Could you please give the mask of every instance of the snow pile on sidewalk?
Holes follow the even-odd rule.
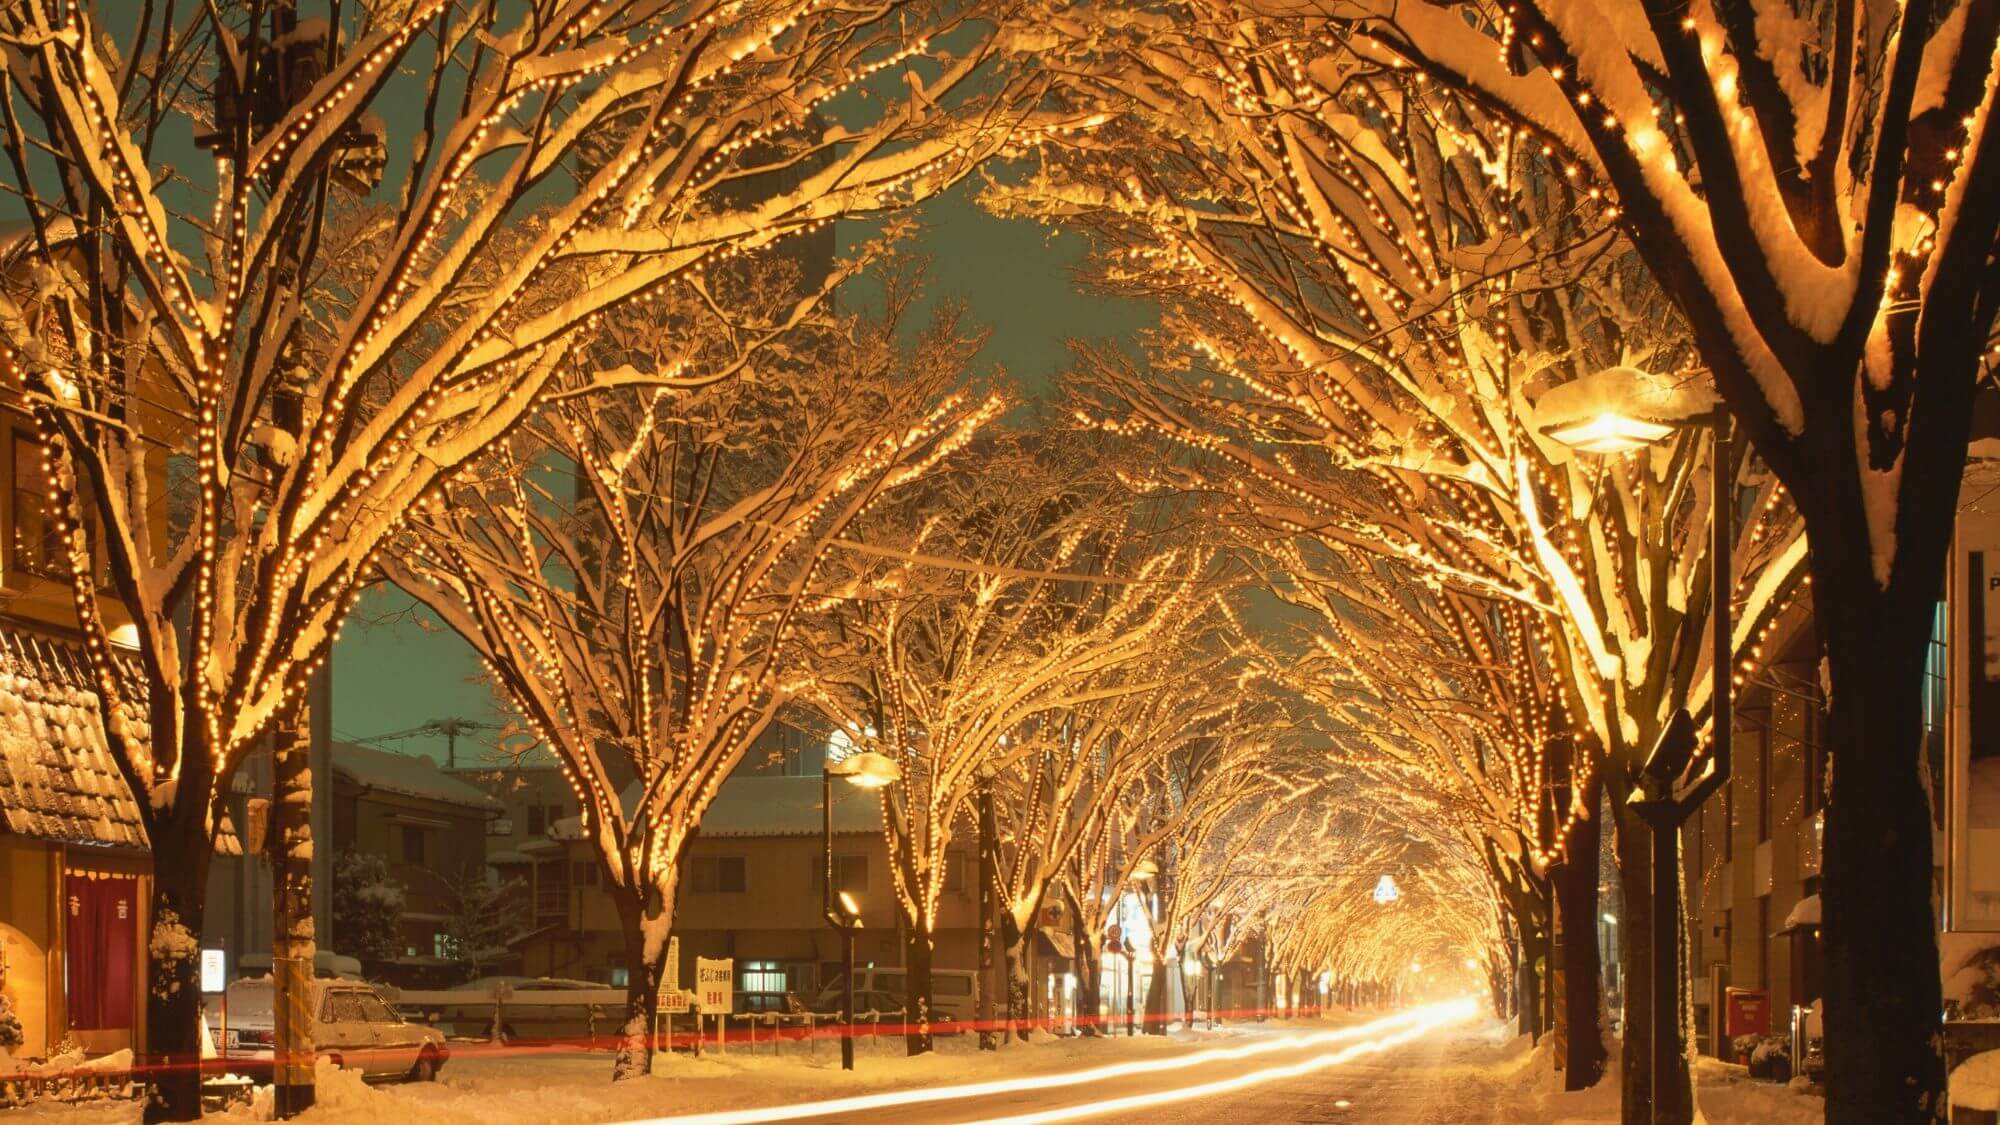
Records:
[[[1485,1034],[1468,1037],[1445,1068],[1451,1079],[1473,1087],[1486,1087],[1478,1097],[1492,1107],[1492,1122],[1536,1122],[1551,1125],[1608,1125],[1620,1121],[1620,1083],[1615,1052],[1605,1076],[1589,1090],[1565,1092],[1562,1073],[1556,1069],[1552,1037],[1533,1047],[1525,1036],[1506,1038],[1506,1029],[1497,1026]],[[1746,1068],[1702,1057],[1695,1062],[1697,1121],[1712,1125],[1800,1125],[1824,1120],[1824,1099],[1789,1086],[1749,1079]]]

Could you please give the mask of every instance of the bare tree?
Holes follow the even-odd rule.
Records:
[[[564,765],[624,927],[631,978],[614,1077],[650,1073],[654,1021],[683,855],[719,786],[812,672],[813,644],[829,595],[820,570],[859,516],[890,491],[922,478],[1001,410],[1004,399],[964,390],[967,363],[979,344],[948,311],[907,349],[895,339],[911,293],[893,286],[888,316],[870,323],[796,325],[780,336],[699,304],[692,312],[725,320],[702,331],[656,311],[604,346],[648,363],[691,338],[717,338],[718,366],[741,363],[741,376],[696,391],[632,390],[554,402],[418,518],[410,550],[383,563],[393,577],[472,643],[519,712]]]
[[[1945,1112],[1937,951],[1930,897],[1931,835],[1920,710],[1926,649],[1953,527],[1975,389],[1991,372],[1996,314],[2000,314],[2000,133],[1992,126],[2000,27],[1985,3],[1779,2],[1687,7],[1647,1],[1600,4],[1254,0],[1235,9],[1281,15],[1296,42],[1343,38],[1356,54],[1460,90],[1512,124],[1524,144],[1544,148],[1604,220],[1619,222],[1687,323],[1702,364],[1761,456],[1789,489],[1811,536],[1812,593],[1825,654],[1830,792],[1823,867],[1829,1117],[1834,1121],[1933,1120]]]
[[[1682,416],[1704,409],[1694,347],[1590,185],[1576,183],[1503,117],[1301,31],[1301,21],[1238,21],[1233,6],[1193,4],[1173,28],[1139,21],[1122,37],[1081,29],[1076,97],[1124,122],[1052,149],[1043,175],[998,194],[999,205],[1092,227],[1108,246],[1097,271],[1104,284],[1169,300],[1173,311],[1149,372],[1112,349],[1085,349],[1086,414],[1127,432],[1159,431],[1189,449],[1211,487],[1245,497],[1273,538],[1316,541],[1325,551],[1272,548],[1307,580],[1327,553],[1368,552],[1429,573],[1427,580],[1550,615],[1548,658],[1618,816],[1621,887],[1638,920],[1620,933],[1625,971],[1642,980],[1650,964],[1648,830],[1624,807],[1641,763],[1676,710],[1708,708],[1710,591],[1719,585],[1738,607],[1730,649],[1747,661],[1799,589],[1808,562],[1802,525],[1778,479],[1747,455],[1717,469],[1698,434],[1681,434],[1659,453],[1608,458],[1579,455],[1549,433],[1602,403],[1607,370],[1650,367],[1645,382]],[[1752,494],[1726,581],[1712,576],[1702,479],[1721,470]],[[1646,999],[1635,995],[1622,1072],[1631,1105],[1650,1099]],[[1687,771],[1698,779],[1711,764],[1704,754]],[[1685,1075],[1671,1083],[1687,1103]]]
[[[835,7],[780,0],[740,2],[368,0],[334,7],[335,20],[303,20],[287,0],[120,6],[107,24],[101,6],[29,0],[0,12],[5,67],[0,136],[39,262],[32,288],[0,306],[0,337],[54,459],[55,496],[110,747],[138,801],[155,860],[155,947],[191,950],[228,777],[265,734],[287,726],[386,539],[469,458],[512,431],[538,400],[577,389],[675,381],[676,370],[592,370],[571,348],[580,327],[721,265],[847,216],[895,207],[955,181],[1013,132],[1038,80],[992,72],[998,25],[961,5],[893,0]],[[154,959],[146,1039],[162,1064],[156,1116],[195,1116],[196,991],[192,956]],[[133,616],[143,691],[115,672],[107,627],[94,610],[96,558]],[[870,77],[922,53],[927,66],[880,90]],[[192,133],[211,155],[186,163],[164,139]],[[843,125],[821,126],[815,110],[844,97]],[[755,176],[783,185],[744,203],[742,185]],[[337,241],[321,237],[326,216],[352,215]]]
[[[1211,615],[1220,586],[1216,554],[1190,533],[1163,531],[1127,497],[1076,475],[1075,450],[1033,439],[980,447],[978,470],[946,475],[916,494],[925,514],[889,554],[899,560],[869,579],[877,597],[850,605],[841,619],[851,657],[847,670],[823,680],[814,703],[855,745],[888,754],[900,764],[901,780],[882,795],[894,887],[903,916],[910,1019],[907,1041],[912,1054],[930,1049],[930,957],[941,894],[949,874],[949,846],[965,828],[980,788],[1061,734],[1054,718],[1092,703],[1154,690],[1164,682],[1154,654],[1175,649]]]

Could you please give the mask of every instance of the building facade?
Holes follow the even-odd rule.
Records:
[[[428,757],[401,754],[338,741],[332,747],[332,845],[336,850],[386,856],[389,877],[403,889],[403,908],[398,922],[400,955],[385,963],[363,962],[375,978],[405,985],[453,984],[463,965],[452,956],[448,931],[459,902],[457,886],[486,878],[488,825],[504,814],[500,803],[485,792],[444,771]],[[339,922],[336,918],[334,946],[338,946]]]

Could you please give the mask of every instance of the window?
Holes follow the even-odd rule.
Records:
[[[40,442],[28,434],[13,430],[9,436],[13,475],[13,525],[9,532],[7,563],[9,568],[57,580],[70,576],[68,547],[54,517],[55,485]],[[78,479],[79,502],[87,520],[93,518],[87,479]]]
[[[364,1021],[380,1023],[394,1023],[399,1021],[384,1001],[371,992],[354,993],[360,1016]]]
[[[572,884],[578,886],[593,886],[597,884],[598,864],[594,861],[585,860],[572,863]]]
[[[543,807],[539,805],[530,805],[527,809],[527,835],[538,837],[545,834],[547,826]]]
[[[402,850],[403,862],[414,865],[423,865],[426,861],[426,829],[412,825],[405,825],[401,827]]]
[[[789,989],[788,976],[782,964],[776,961],[743,961],[739,970],[736,987],[739,992],[756,992],[781,993]]]
[[[869,865],[867,855],[835,855],[833,859],[834,887],[835,892],[845,891],[864,901],[869,889]],[[809,887],[816,895],[820,889],[824,867],[824,857],[816,854],[811,857],[809,865],[810,874]]]
[[[697,893],[744,893],[746,889],[745,858],[740,856],[705,856],[692,859],[691,873],[692,890]]]
[[[971,996],[973,991],[972,978],[968,975],[934,974],[932,980],[933,993],[937,996]]]
[[[607,973],[607,983],[614,988],[626,988],[629,984],[629,969],[622,967],[611,967]]]
[[[357,1022],[366,1018],[358,994],[350,991],[340,991],[330,995],[327,1004],[327,1019],[333,1022]]]
[[[434,932],[432,938],[432,955],[440,959],[451,959],[453,955],[452,943],[447,935],[441,932]]]
[[[950,893],[956,893],[964,890],[965,880],[966,857],[963,852],[953,851],[947,853],[943,890]]]

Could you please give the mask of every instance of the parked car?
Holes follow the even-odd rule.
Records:
[[[932,971],[933,1020],[945,1022],[971,1021],[976,1018],[976,974],[969,970],[936,969]],[[882,992],[897,997],[895,1007],[899,1012],[905,1006],[907,993],[906,976],[901,967],[869,967],[856,969],[857,1011],[866,1010],[859,1002],[861,992]],[[813,1011],[839,1011],[843,981],[836,976],[812,1004]]]
[[[313,1028],[316,1053],[371,1080],[405,1079],[431,1081],[450,1056],[441,1030],[405,1020],[367,982],[318,978],[311,982],[310,1010],[318,1016]],[[264,978],[231,982],[226,993],[226,1024],[220,1054],[233,1065],[268,1070],[272,1061],[274,1033],[272,980]],[[209,1018],[222,1025],[219,1012]]]
[[[868,1023],[873,1015],[883,1023],[898,1025],[902,1022],[905,1002],[901,995],[877,990],[857,990],[854,997],[854,1010],[858,1023]],[[843,992],[836,989],[830,1000],[823,999],[820,1005],[815,1006],[814,1011],[822,1015],[838,1017],[843,1011]]]

